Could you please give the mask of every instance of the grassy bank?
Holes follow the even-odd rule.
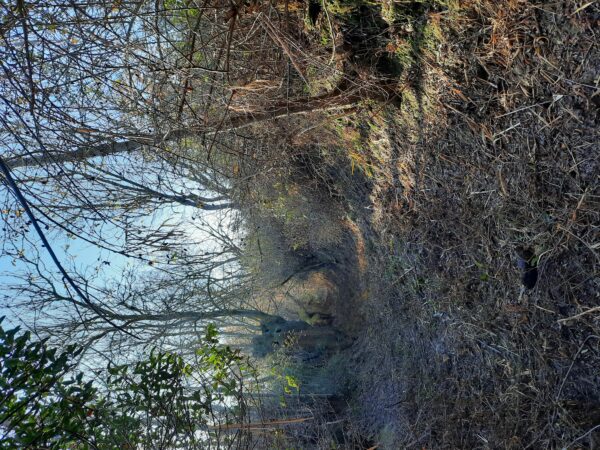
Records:
[[[348,369],[353,374],[346,412],[347,446],[359,445],[352,435],[366,437],[378,448],[593,448],[600,438],[599,251],[599,65],[597,35],[600,6],[592,2],[552,2],[430,1],[351,4],[329,3],[319,22],[323,36],[331,20],[338,31],[354,37],[367,25],[380,27],[381,33],[364,32],[388,70],[379,75],[397,82],[398,99],[382,104],[363,104],[358,110],[323,122],[320,137],[337,136],[344,144],[323,142],[309,159],[312,177],[344,207],[359,287],[350,303],[359,305],[350,319],[358,339],[346,353]],[[532,290],[522,285],[518,251],[524,248],[531,252],[539,276]],[[360,66],[360,50],[349,59]]]

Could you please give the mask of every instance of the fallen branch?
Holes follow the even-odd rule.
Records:
[[[267,422],[249,423],[246,424],[242,423],[209,426],[208,429],[211,430],[245,430],[254,429],[258,430],[263,429],[276,425],[286,425],[293,424],[302,423],[313,420],[313,417],[303,417],[301,418],[296,418],[280,420],[275,420]]]
[[[600,306],[596,306],[585,311],[570,317],[564,318],[557,321],[558,323],[562,323],[579,318],[590,313],[597,312],[595,311],[600,311]]]

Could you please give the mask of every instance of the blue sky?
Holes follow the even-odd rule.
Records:
[[[62,230],[54,228],[43,231],[62,264],[68,272],[75,271],[92,280],[95,285],[100,286],[119,279],[125,270],[135,268],[139,273],[156,270],[146,263],[103,249],[77,238],[70,237]],[[0,228],[0,241],[9,252],[0,255],[0,299],[9,293],[8,286],[21,281],[18,277],[32,271],[32,267],[17,256],[21,250],[30,258],[39,260],[46,275],[55,280],[57,288],[62,285],[59,271],[44,248],[33,227],[28,227],[28,231],[21,230],[23,235],[14,234],[10,235]],[[226,218],[232,211],[202,211],[193,207],[177,205],[165,207],[142,218],[138,223],[149,229],[167,220],[184,230],[193,244],[188,250],[192,252],[209,250],[218,248],[218,244],[209,238],[203,230],[206,226],[216,226],[224,214]],[[21,222],[25,221],[25,216],[15,217],[14,210],[15,201],[3,185],[0,192],[0,217],[2,221]],[[0,315],[6,315],[8,321],[16,323],[15,311],[9,311],[0,306]],[[20,310],[16,313],[27,321],[29,317],[23,315],[24,311]],[[110,227],[104,230],[104,234],[111,235]],[[121,234],[115,231],[115,240]],[[25,234],[28,242],[22,239]]]
[[[121,102],[127,95],[127,86],[118,80],[132,74],[123,68],[130,63],[137,68],[135,52],[140,52],[140,62],[157,57],[151,36],[146,36],[142,22],[128,20],[129,12],[109,7],[107,11],[92,2],[85,10],[99,21],[83,27],[52,24],[48,22],[69,22],[74,16],[72,6],[59,4],[36,4],[28,11],[30,32],[29,47],[34,63],[30,69],[24,50],[24,34],[19,20],[2,37],[8,45],[0,48],[0,64],[5,71],[0,73],[0,156],[47,151],[71,151],[81,146],[92,145],[114,135],[126,135],[138,131],[151,132],[154,122],[143,115],[149,107],[143,95],[126,104],[125,109],[131,108],[130,113],[122,113]],[[46,274],[52,276],[59,288],[62,284],[60,275],[32,227],[18,228],[28,220],[14,214],[22,214],[4,185],[0,186],[0,221],[18,225],[16,234],[0,229],[0,299],[9,294],[8,286],[31,268],[19,256],[20,252],[33,259],[39,260]],[[129,267],[142,271],[154,270],[149,265],[99,248],[50,225],[45,232],[55,252],[67,271],[75,270],[100,285],[116,279]],[[197,226],[200,209],[178,205],[151,211],[141,217],[138,224],[150,229],[169,218],[186,232],[192,242],[189,251],[203,251],[215,246]],[[69,195],[67,188],[54,191],[49,187],[73,187],[72,181],[58,177],[59,171],[53,169],[52,180],[46,188],[33,182],[24,182],[21,186],[41,188],[38,192],[46,195],[40,202],[48,214],[53,215],[48,199]],[[124,242],[121,230],[106,222],[100,226],[104,237],[118,248]],[[153,183],[154,174],[149,175],[128,165],[128,174],[143,183]],[[181,190],[201,194],[200,186],[179,178]],[[201,218],[209,225],[218,221],[219,212],[209,213],[204,211]],[[24,179],[36,170],[14,170],[15,179]],[[108,167],[130,164],[115,157],[107,160]],[[141,93],[146,86],[140,77],[134,84]],[[0,14],[14,14],[7,6],[0,6]],[[84,128],[97,130],[94,135],[81,131],[80,123]],[[78,226],[91,227],[91,223],[82,221]],[[127,30],[131,32],[125,43],[122,39]],[[110,214],[119,214],[116,207]],[[107,200],[93,198],[93,202]],[[8,303],[18,300],[9,298]]]

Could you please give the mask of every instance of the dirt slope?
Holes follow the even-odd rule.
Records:
[[[389,105],[339,122],[359,132],[364,184],[339,178],[353,220],[360,229],[368,252],[367,289],[362,310],[365,326],[350,354],[357,375],[350,422],[357,433],[367,434],[382,448],[593,448],[600,444],[600,151],[599,29],[600,5],[595,2],[466,1],[455,8],[424,7],[409,28],[402,19],[394,22],[389,52],[404,58],[405,69],[399,81],[403,93],[401,109]],[[522,286],[517,248],[530,250],[539,275],[534,289]]]

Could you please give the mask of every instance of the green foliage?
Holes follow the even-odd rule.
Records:
[[[6,331],[0,326],[0,422],[3,434],[0,438],[0,448],[5,449],[42,447],[62,448],[72,441],[72,437],[79,432],[79,424],[86,421],[88,413],[88,404],[92,404],[98,394],[90,382],[84,383],[81,374],[71,378],[66,378],[73,361],[82,351],[74,346],[68,346],[61,354],[55,349],[48,349],[44,341],[30,342],[30,332],[19,334],[19,328]]]
[[[153,350],[147,358],[132,365],[108,365],[103,388],[98,387],[97,381],[86,380],[83,373],[73,371],[76,359],[83,350],[75,345],[65,347],[62,352],[47,346],[45,341],[30,341],[30,333],[20,333],[18,328],[6,331],[0,325],[0,449],[35,448],[64,449],[68,448],[87,449],[135,449],[153,448],[156,442],[164,442],[163,448],[204,448],[207,441],[216,439],[210,428],[220,411],[225,411],[232,420],[242,420],[235,416],[243,402],[241,380],[244,373],[250,370],[237,352],[218,344],[216,327],[209,326],[202,346],[197,350],[195,360],[189,364],[180,355]]]

